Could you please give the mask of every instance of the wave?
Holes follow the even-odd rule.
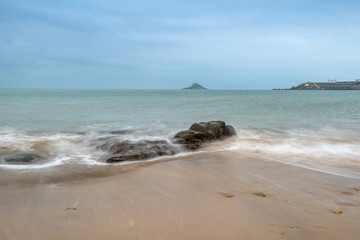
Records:
[[[326,128],[318,130],[294,129],[296,130],[262,129],[250,129],[237,129],[238,134],[238,138],[229,140],[231,142],[220,142],[212,144],[209,148],[225,149],[237,151],[238,154],[254,157],[291,163],[295,163],[313,165],[350,168],[360,170],[360,153],[358,150],[360,146],[360,140],[356,133],[351,131],[331,129]]]
[[[70,165],[108,165],[104,162],[107,153],[97,147],[111,140],[136,142],[144,140],[148,140],[152,141],[159,140],[164,140],[171,143],[170,137],[174,135],[173,131],[164,131],[164,127],[161,126],[156,129],[152,128],[152,130],[140,128],[129,128],[121,130],[100,130],[92,128],[88,130],[79,132],[70,132],[58,133],[35,131],[29,131],[11,128],[6,128],[0,129],[0,168],[6,169],[23,170],[49,168],[65,164]],[[16,164],[10,164],[5,162],[6,157],[23,153],[33,153],[43,157],[47,160],[36,164],[26,164],[22,165]]]
[[[107,153],[96,148],[110,139],[116,139],[120,141],[164,140],[171,144],[171,138],[180,128],[169,128],[163,125],[148,127],[130,127],[119,130],[113,129],[101,130],[93,127],[81,132],[65,132],[59,133],[23,130],[12,128],[0,128],[0,168],[14,170],[26,170],[48,168],[64,165],[78,166],[109,165],[103,162]],[[279,161],[294,164],[316,165],[355,169],[360,171],[360,140],[355,132],[350,130],[327,128],[317,130],[311,129],[270,129],[248,128],[236,128],[238,136],[223,141],[213,142],[205,146],[201,151],[229,150],[246,157],[258,158]],[[20,153],[34,153],[44,157],[48,160],[39,164],[20,165],[6,164],[3,158]]]

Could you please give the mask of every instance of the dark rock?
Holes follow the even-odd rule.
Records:
[[[191,130],[204,133],[208,135],[210,140],[213,139],[219,139],[225,136],[226,136],[226,131],[225,123],[222,121],[212,121],[208,122],[205,122],[195,123],[190,127],[190,131]]]
[[[151,153],[146,152],[142,152],[139,154],[128,154],[124,155],[114,156],[109,157],[106,161],[108,163],[120,162],[125,161],[130,161],[143,160],[147,160],[151,158],[155,158],[156,157],[161,156],[163,155],[158,155]],[[168,155],[172,155],[170,154],[165,154]]]
[[[229,137],[231,136],[235,136],[237,135],[236,131],[233,126],[229,125],[227,125],[225,126],[226,130],[225,136]]]
[[[30,153],[22,153],[24,154],[19,154],[11,156],[4,158],[4,161],[8,163],[33,163],[38,161],[42,159],[43,159],[43,157],[39,155]]]
[[[183,90],[207,90],[206,88],[197,83],[192,84],[190,87],[183,88]]]
[[[136,142],[126,141],[121,141],[115,138],[108,139],[104,139],[105,143],[96,148],[107,152],[106,162],[108,163],[139,160],[145,160],[161,156],[173,155],[179,152],[180,146],[172,144],[164,140],[150,141],[152,140],[144,140]],[[236,133],[235,129],[231,126],[222,121],[212,121],[206,122],[194,123],[189,130],[181,131],[174,136],[173,141],[175,144],[179,144],[184,148],[188,150],[195,150],[201,147],[202,143],[210,142],[216,140],[220,140],[237,134]]]
[[[198,149],[201,145],[201,144],[210,140],[208,134],[201,132],[194,131],[190,130],[186,130],[178,133],[174,136],[175,141],[174,142],[178,144],[182,144],[186,150],[194,150]]]
[[[178,152],[177,148],[166,141],[161,140],[157,141],[141,140],[143,141],[135,142],[125,141],[121,142],[113,141],[108,142],[98,147],[98,148],[102,150],[107,151],[112,155],[107,158],[106,162],[110,163],[115,162],[125,161],[144,160],[160,156],[173,155]]]
[[[231,126],[226,124],[222,121],[209,121],[211,122],[206,122],[194,123],[188,130],[177,133],[174,137],[174,142],[183,145],[185,149],[190,150],[195,150],[199,148],[203,143],[208,142],[215,140],[220,140],[232,136],[236,135],[235,129]]]

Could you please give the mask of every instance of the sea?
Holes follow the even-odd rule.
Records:
[[[163,157],[168,161],[183,156],[205,152],[225,152],[246,158],[251,158],[263,161],[275,161],[299,167],[360,179],[360,91],[314,91],[240,90],[90,90],[20,89],[0,89],[0,174],[7,175],[36,173],[57,171],[58,176],[65,169],[75,169],[95,172],[113,165],[132,164],[137,162],[114,163],[110,164],[105,162],[106,153],[97,147],[106,142],[109,138],[133,142],[144,140],[164,140],[171,144],[173,136],[178,132],[187,129],[195,122],[222,120],[236,129],[237,136],[220,142],[214,142],[195,152],[179,151],[177,155],[155,158],[159,162]],[[31,164],[14,164],[6,162],[4,158],[21,153],[34,153],[42,156],[47,160]]]

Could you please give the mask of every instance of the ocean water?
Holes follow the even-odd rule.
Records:
[[[289,164],[337,173],[346,173],[350,171],[354,175],[360,176],[360,91],[230,91],[215,90],[204,91],[178,90],[25,90],[0,89],[0,172],[27,172],[42,169],[61,169],[61,166],[80,166],[86,169],[96,166],[109,166],[104,161],[104,152],[96,148],[109,138],[116,138],[129,141],[152,140],[165,140],[170,143],[173,136],[179,131],[188,129],[192,123],[201,121],[222,120],[235,127],[238,136],[219,142],[213,142],[200,151],[228,151],[234,154],[252,158],[283,162]],[[18,153],[34,153],[44,156],[47,160],[39,164],[17,165],[5,163],[4,158]],[[124,131],[122,135],[112,131]]]

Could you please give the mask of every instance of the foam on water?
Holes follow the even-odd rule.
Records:
[[[164,140],[172,144],[170,139],[173,134],[168,135],[170,131],[159,131],[164,128],[161,126],[154,130],[145,129],[145,132],[142,128],[136,129],[134,128],[117,131],[113,131],[95,130],[92,126],[90,130],[85,132],[63,133],[55,133],[43,132],[27,131],[10,128],[6,128],[0,129],[0,168],[17,170],[24,170],[48,168],[54,167],[65,164],[74,166],[79,165],[109,165],[103,162],[107,153],[97,148],[99,146],[110,140],[137,142],[143,140]],[[10,164],[3,161],[6,157],[22,153],[34,153],[45,157],[47,161],[45,162],[30,164]],[[166,135],[153,135],[161,133]]]
[[[238,138],[232,138],[224,142],[213,143],[209,149],[221,149],[235,151],[245,156],[267,159],[289,163],[298,164],[304,164],[310,166],[327,166],[344,168],[348,168],[360,171],[360,143],[356,133],[347,131],[337,132],[333,129],[320,129],[315,131],[302,129],[289,131],[285,131],[266,129],[241,129],[237,128]]]
[[[237,128],[238,137],[220,142],[213,142],[201,151],[211,151],[230,150],[242,155],[246,156],[298,164],[352,168],[360,171],[360,138],[359,134],[360,130],[360,91],[211,91],[139,90],[9,90],[1,89],[0,94],[0,111],[3,115],[0,119],[0,168],[13,169],[55,168],[62,165],[81,166],[104,165],[104,153],[96,148],[111,138],[119,141],[164,140],[170,142],[172,137],[179,131],[187,129],[193,122],[216,120],[223,120]],[[20,165],[4,164],[3,158],[20,153],[34,153],[45,157],[48,161],[40,164]]]
[[[203,151],[222,151],[227,150],[234,151],[244,156],[280,161],[294,164],[317,165],[348,168],[360,170],[360,142],[357,138],[356,133],[344,131],[340,133],[332,129],[308,130],[300,129],[284,130],[274,129],[236,128],[238,136],[225,140],[208,144]],[[110,139],[136,142],[143,140],[166,140],[169,144],[173,135],[173,130],[165,130],[164,125],[154,129],[133,128],[115,132],[91,129],[91,131],[70,133],[57,133],[26,131],[10,128],[0,129],[0,159],[12,155],[22,153],[35,153],[43,156],[48,160],[40,164],[17,165],[1,163],[0,168],[16,170],[50,168],[64,164],[75,165],[106,165],[103,160],[106,153],[96,148]],[[160,133],[165,135],[156,135]],[[184,152],[180,154],[188,154]]]

